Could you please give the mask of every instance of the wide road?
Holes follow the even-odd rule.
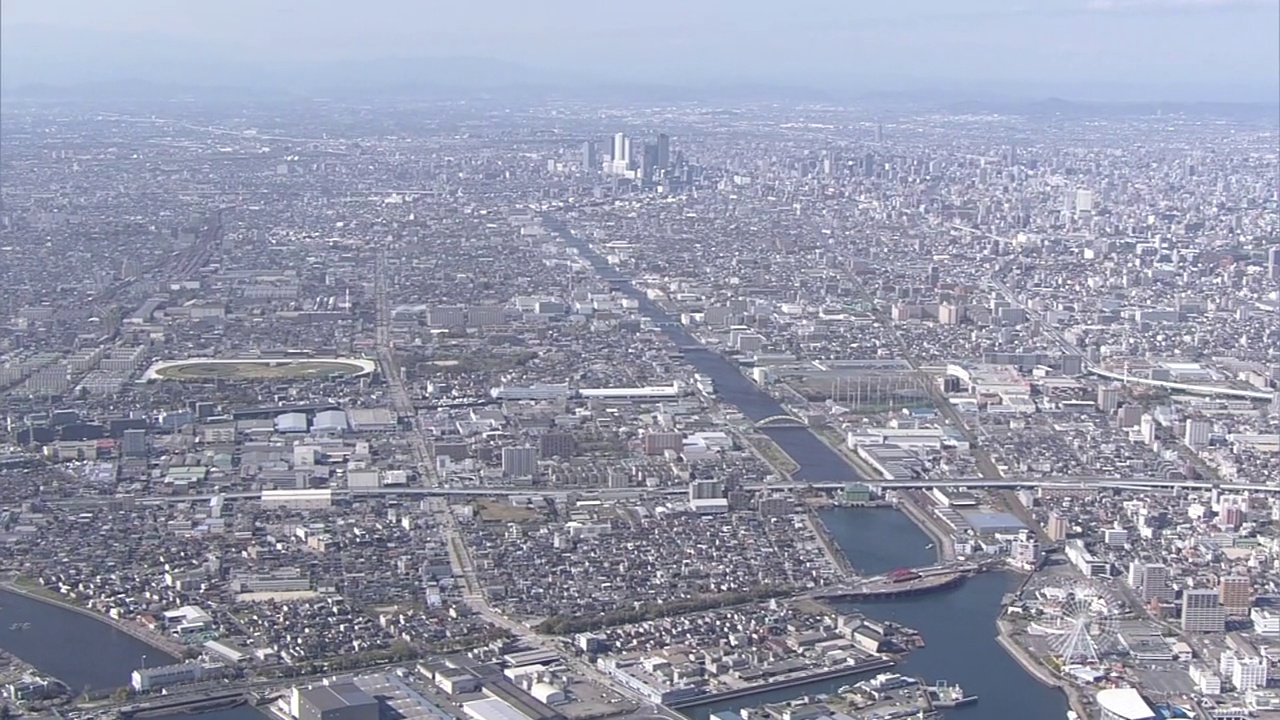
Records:
[[[719,401],[737,409],[754,422],[777,416],[791,414],[780,403],[742,373],[737,365],[719,354],[707,349],[703,342],[684,329],[677,319],[653,302],[645,293],[619,274],[590,244],[574,235],[561,220],[548,216],[543,216],[544,225],[556,234],[602,277],[613,282],[618,290],[637,303],[640,313],[661,330],[677,345],[685,349],[685,357],[693,367],[713,380]],[[766,435],[801,466],[790,477],[803,483],[823,483],[840,484],[862,480],[856,469],[805,427],[761,427],[756,430]]]

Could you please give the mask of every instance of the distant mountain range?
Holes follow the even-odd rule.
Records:
[[[47,99],[158,99],[184,97],[231,100],[321,96],[356,100],[398,97],[431,98],[487,97],[531,100],[556,96],[603,102],[733,102],[850,103],[890,107],[929,107],[957,112],[992,112],[1044,115],[1084,115],[1187,110],[1219,113],[1233,107],[1221,104],[1151,103],[1082,103],[1056,99],[1036,100],[1052,93],[1036,86],[876,79],[791,83],[728,83],[621,80],[588,71],[551,70],[503,60],[466,57],[387,58],[336,62],[253,62],[223,46],[180,41],[164,36],[87,32],[39,26],[0,26],[0,94],[8,98]],[[1268,101],[1247,111],[1263,117],[1280,117],[1274,108],[1280,100],[1280,89],[1214,88],[1212,98],[1262,98]],[[1065,88],[1072,97],[1122,98],[1145,93],[1143,88],[1084,86]],[[1179,98],[1203,96],[1193,88],[1169,88],[1166,95]]]

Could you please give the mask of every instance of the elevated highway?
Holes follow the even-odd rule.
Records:
[[[1172,490],[1176,489],[1238,491],[1280,494],[1280,485],[1265,485],[1246,483],[1221,483],[1175,479],[1095,477],[994,478],[973,478],[945,480],[888,480],[867,482],[871,487],[886,490],[948,488],[993,489],[1046,488],[1069,489]],[[660,496],[679,497],[687,494],[687,487],[672,487],[653,490],[624,489],[413,486],[368,488],[356,490],[335,489],[332,496],[336,502],[357,497],[397,496],[458,497],[539,496],[553,498],[610,499],[621,500]],[[261,490],[245,490],[217,494],[133,496],[134,502],[145,504],[170,504],[211,501],[216,496],[228,501],[261,499]],[[745,490],[806,491],[838,491],[845,487],[847,483],[820,483],[782,482],[747,484]],[[98,496],[49,501],[54,505],[72,505],[120,500],[122,496]]]

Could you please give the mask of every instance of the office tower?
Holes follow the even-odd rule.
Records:
[[[122,438],[121,449],[122,455],[126,457],[145,457],[147,453],[147,433],[145,429],[128,429],[123,432]]]
[[[634,167],[633,146],[632,138],[624,136],[622,161],[626,164],[627,169],[631,169]]]
[[[1100,411],[1108,413],[1114,412],[1119,406],[1121,395],[1121,387],[1117,384],[1109,384],[1098,387],[1096,403]]]
[[[866,153],[863,158],[862,163],[862,169],[864,177],[875,177],[877,168],[876,167],[876,156],[872,153]]]
[[[599,161],[597,155],[597,150],[595,142],[591,140],[588,140],[583,143],[582,150],[582,166],[584,171],[593,172],[598,170]]]
[[[1219,601],[1229,616],[1234,617],[1247,617],[1252,605],[1253,595],[1251,578],[1244,576],[1227,576],[1220,579],[1219,586]]]
[[[1268,276],[1273,281],[1280,282],[1280,244],[1270,248],[1268,255]]]
[[[1226,612],[1219,602],[1219,592],[1213,589],[1195,589],[1184,592],[1181,619],[1182,631],[1197,633],[1221,633],[1225,631]]]
[[[625,160],[627,154],[629,141],[625,133],[620,132],[614,135],[612,147],[612,160],[616,162]]]
[[[1012,145],[1005,149],[1005,164],[1011,167],[1017,165],[1018,160],[1017,155],[1017,147]]]
[[[1189,447],[1197,450],[1208,446],[1212,429],[1212,425],[1210,421],[1202,419],[1189,419],[1185,422],[1184,439],[1184,443]]]
[[[657,145],[652,143],[645,143],[642,150],[641,159],[642,176],[646,179],[651,179],[659,166],[658,159],[659,151]]]
[[[1082,189],[1075,192],[1075,210],[1080,213],[1092,212],[1094,203],[1093,200],[1093,194],[1091,191]]]
[[[657,167],[663,169],[670,167],[670,139],[668,135],[659,133],[657,137],[657,163]]]
[[[875,131],[875,143],[880,144],[884,142],[884,129],[883,124],[877,124]]]
[[[533,447],[509,447],[502,450],[502,472],[504,477],[519,478],[535,477],[537,469],[537,449]]]
[[[1056,512],[1050,512],[1046,531],[1049,538],[1055,542],[1060,542],[1065,540],[1069,534],[1070,529],[1068,520],[1062,515]]]

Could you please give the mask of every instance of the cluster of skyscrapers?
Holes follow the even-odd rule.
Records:
[[[609,154],[602,159],[595,140],[584,141],[582,165],[584,169],[590,171],[597,169],[607,175],[644,181],[659,181],[670,171],[682,164],[679,157],[672,159],[670,147],[670,137],[665,134],[658,134],[655,142],[646,142],[636,148],[633,138],[621,132],[614,135],[609,146]]]

